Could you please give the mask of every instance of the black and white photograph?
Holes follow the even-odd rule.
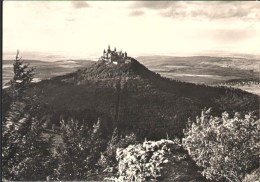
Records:
[[[55,1],[3,0],[2,5],[2,53],[1,126],[2,130],[1,143],[1,181],[87,181],[132,182],[158,181],[167,182],[260,182],[260,3],[256,1],[80,1],[73,0]]]

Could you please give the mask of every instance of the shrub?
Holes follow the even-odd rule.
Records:
[[[247,174],[243,180],[242,182],[259,182],[260,178],[260,168],[258,168],[258,169],[252,172],[251,174]]]
[[[210,109],[206,111],[202,111],[201,116],[196,118],[195,122],[189,122],[188,127],[184,132],[185,136],[182,141],[183,146],[187,149],[191,157],[196,161],[197,165],[204,168],[202,174],[207,177],[205,178],[219,180],[240,181],[244,178],[245,174],[256,168],[259,164],[257,163],[258,159],[259,130],[258,131],[257,125],[259,125],[259,121],[250,113],[246,115],[243,119],[238,112],[236,113],[233,118],[230,118],[228,113],[224,112],[221,117],[214,117],[210,115]]]
[[[181,148],[181,147],[178,141],[165,140],[163,139],[159,141],[146,141],[142,144],[130,145],[126,148],[118,148],[116,153],[117,160],[119,161],[118,166],[118,178],[114,178],[115,181],[144,181],[158,179],[162,179],[167,176],[167,168],[174,160],[179,160],[179,158],[177,159],[177,155],[172,154],[177,150]]]

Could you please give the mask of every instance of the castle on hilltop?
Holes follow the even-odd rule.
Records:
[[[108,49],[103,51],[103,57],[102,55],[99,59],[99,61],[104,62],[108,64],[108,63],[119,64],[123,64],[131,62],[131,58],[127,56],[127,52],[125,52],[123,53],[121,49],[121,51],[117,51],[115,46],[114,50],[112,50],[110,49],[110,45],[108,45]]]

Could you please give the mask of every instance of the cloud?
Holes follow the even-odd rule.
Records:
[[[78,9],[83,8],[87,8],[91,6],[86,2],[84,1],[73,1],[71,2],[74,8]]]
[[[140,16],[144,14],[144,12],[139,10],[137,10],[130,12],[129,15],[132,16]]]
[[[141,2],[136,2],[131,5],[130,7],[133,8],[141,8],[156,9],[154,10],[159,9],[163,9],[167,8],[173,4],[175,4],[175,2],[171,1],[139,1]]]
[[[164,17],[175,18],[179,19],[186,18],[204,18],[213,20],[214,19],[229,19],[233,18],[249,20],[247,19],[260,19],[260,4],[257,2],[226,2],[228,1],[222,2],[192,2],[174,1],[176,2],[170,1],[144,1],[142,2],[137,2],[133,3],[130,7],[132,8],[158,11],[158,14]]]
[[[190,16],[195,17],[206,17],[210,19],[228,19],[232,18],[239,19],[258,19],[259,17],[260,8],[259,4],[256,4],[252,3],[248,4],[247,2],[235,2],[231,4],[230,2],[213,2],[206,4],[206,6],[202,5],[198,5],[194,4],[194,8],[191,8],[189,12],[188,12]]]

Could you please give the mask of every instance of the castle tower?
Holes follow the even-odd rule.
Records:
[[[106,53],[105,48],[103,52],[103,57],[106,57]]]
[[[125,52],[125,58],[127,58],[127,52]]]
[[[108,51],[107,49],[108,53],[110,53],[111,49],[110,51],[110,45],[108,45]]]
[[[114,49],[114,52],[116,52],[116,46]]]

